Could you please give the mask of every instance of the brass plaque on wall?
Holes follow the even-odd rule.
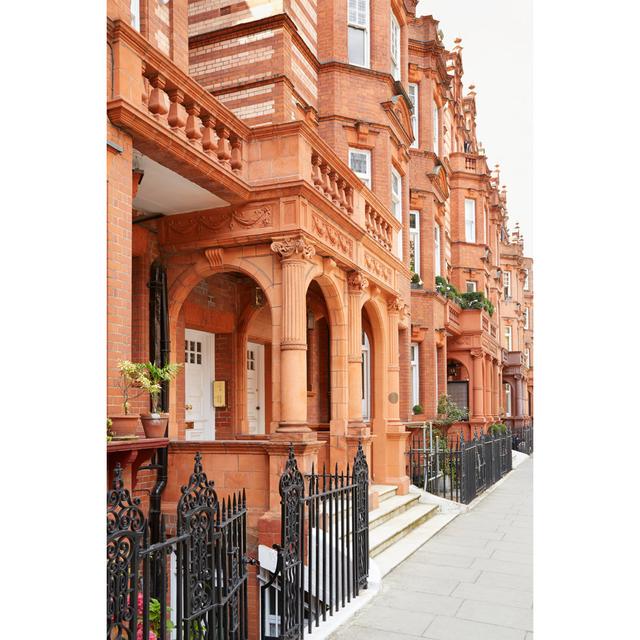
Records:
[[[226,408],[226,381],[213,381],[213,406],[216,408]]]

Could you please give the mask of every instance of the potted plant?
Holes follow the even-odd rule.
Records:
[[[164,413],[160,413],[159,401],[162,388],[162,383],[166,381],[172,381],[177,375],[181,365],[173,363],[168,363],[162,367],[150,362],[141,365],[138,381],[141,388],[150,394],[151,404],[151,413],[147,414],[142,414],[140,417],[146,438],[160,438],[165,436],[168,422],[168,414]]]
[[[418,289],[422,287],[422,281],[419,273],[414,272],[413,274],[412,272],[411,283],[411,288],[416,289]]]
[[[136,429],[139,421],[139,414],[130,414],[130,401],[142,394],[144,389],[133,395],[133,390],[139,386],[139,379],[141,371],[141,365],[126,360],[118,362],[117,366],[120,373],[118,384],[123,397],[123,414],[109,416],[111,423],[111,430],[114,437],[121,438],[135,438]]]
[[[412,410],[414,415],[419,415],[424,413],[423,407],[419,404],[415,404],[417,405],[414,405]]]

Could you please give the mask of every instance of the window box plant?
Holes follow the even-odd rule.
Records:
[[[151,412],[147,414],[142,414],[140,417],[146,438],[160,438],[165,437],[168,423],[168,413],[160,413],[159,401],[162,388],[162,383],[172,381],[177,375],[181,365],[173,363],[168,363],[161,367],[154,363],[148,362],[140,366],[138,377],[138,383],[142,389],[150,394],[151,406]]]

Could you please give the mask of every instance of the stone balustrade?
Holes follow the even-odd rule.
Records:
[[[365,204],[365,227],[368,235],[390,252],[392,250],[393,236],[392,226],[387,218],[381,210],[374,208],[374,206],[367,201]]]
[[[341,173],[317,151],[312,151],[312,181],[316,189],[325,195],[326,198],[330,201],[344,213],[351,216],[354,210],[354,192],[353,188]]]
[[[487,173],[488,171],[486,160],[484,156],[473,154],[457,152],[450,154],[449,160],[452,171],[457,172],[463,172],[481,175]]]
[[[113,80],[121,95],[136,107],[146,110],[155,120],[180,138],[207,155],[215,162],[239,176],[244,176],[246,166],[243,151],[251,130],[226,107],[194,80],[180,69],[168,58],[153,47],[136,31],[118,19],[110,27],[116,68],[128,67],[126,74],[120,73]],[[137,57],[141,76],[139,86],[131,73],[131,61]],[[140,87],[140,98],[136,94],[136,87]]]

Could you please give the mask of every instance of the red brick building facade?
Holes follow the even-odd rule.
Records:
[[[162,507],[171,514],[196,450],[201,451],[205,468],[221,494],[246,488],[250,545],[275,543],[278,530],[278,477],[291,441],[303,469],[322,464],[345,466],[362,439],[374,482],[397,485],[400,495],[410,487],[405,465],[406,422],[436,417],[439,395],[451,393],[469,409],[469,420],[454,427],[468,435],[506,417],[514,424],[527,424],[532,413],[533,355],[532,262],[522,255],[522,241],[507,230],[506,192],[476,138],[475,92],[463,90],[462,45],[446,50],[433,17],[416,17],[414,0],[384,2],[307,0],[225,4],[215,0],[109,0],[107,45],[108,263],[108,415],[121,413],[117,363],[122,360],[146,361],[151,358],[150,273],[159,264],[166,274],[169,360],[185,365],[168,392],[169,477]],[[154,450],[138,426],[138,442],[109,444],[109,467],[123,461],[130,486],[147,487],[148,471],[139,471]],[[437,276],[463,292],[483,292],[490,305],[470,309],[436,287]],[[224,382],[224,401],[213,407],[212,381]],[[139,397],[132,411],[147,411],[147,398]],[[505,272],[513,287],[505,294]]]

